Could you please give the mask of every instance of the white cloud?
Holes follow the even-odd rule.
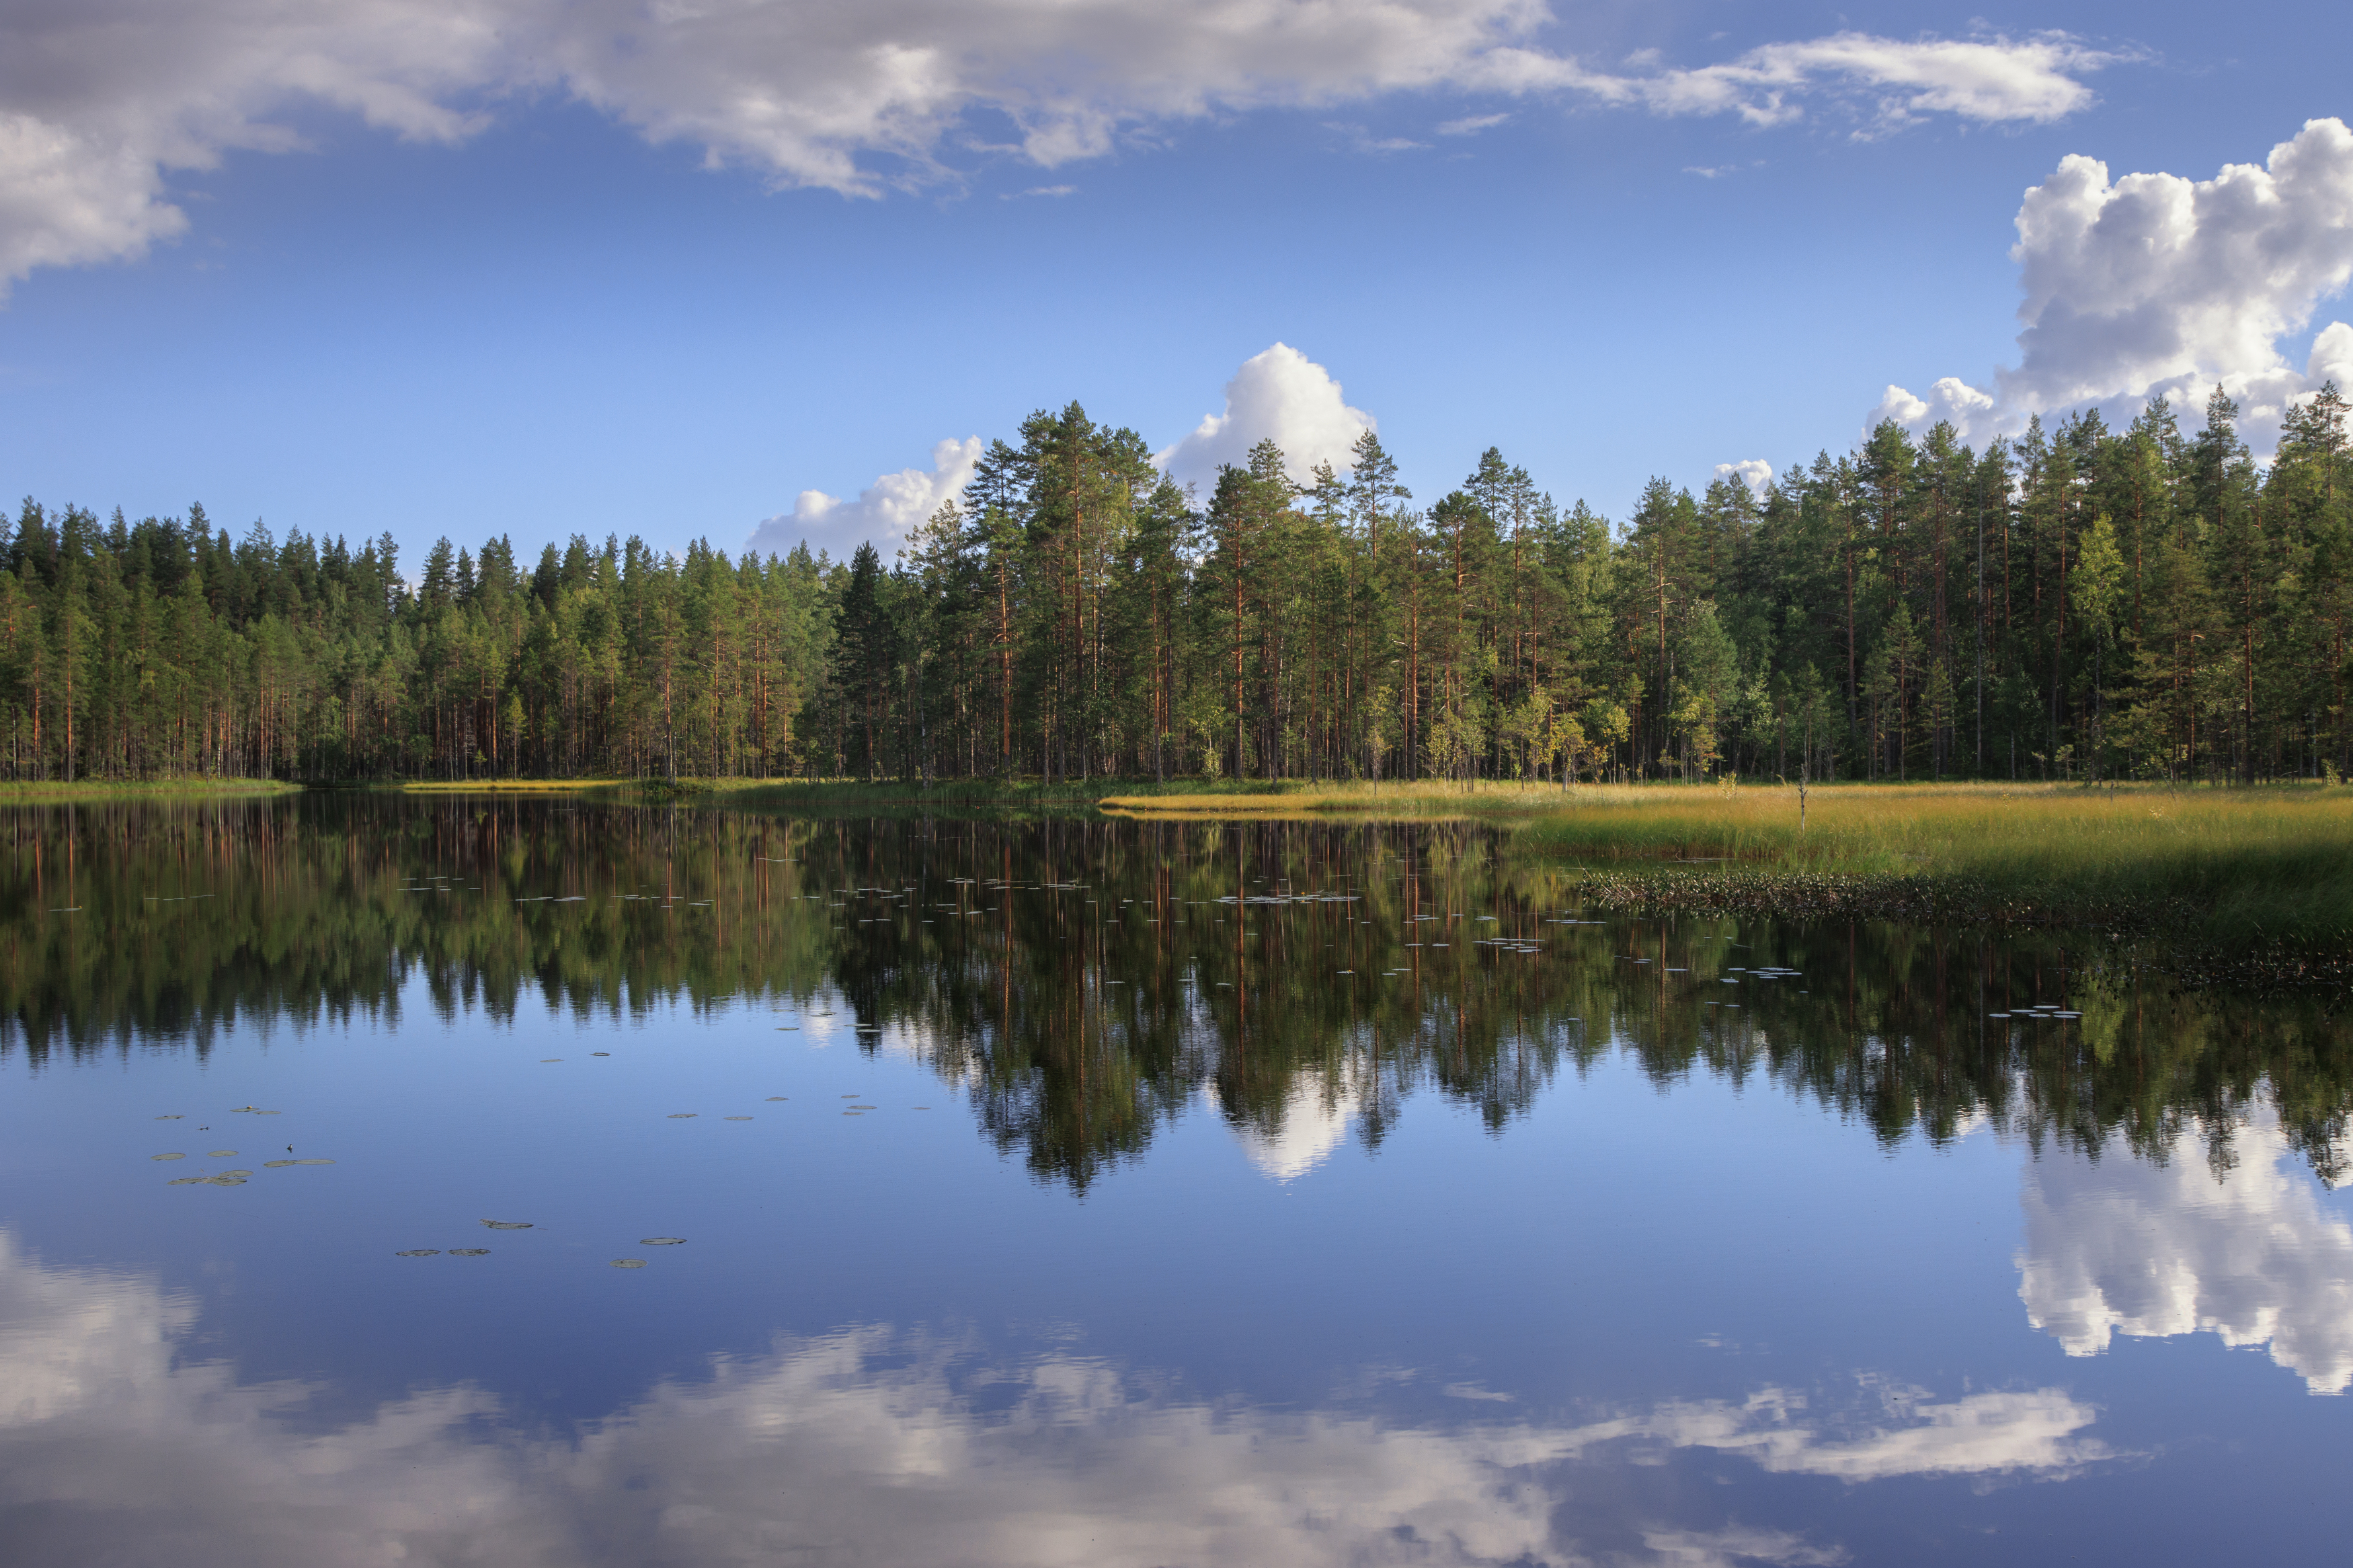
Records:
[[[1815,40],[1764,45],[1722,65],[1652,71],[1654,50],[1629,58],[1637,74],[1596,73],[1571,60],[1525,48],[1499,47],[1482,57],[1475,75],[1483,84],[1508,91],[1568,89],[1608,103],[1638,105],[1671,115],[1733,113],[1756,125],[1774,125],[1801,119],[1809,97],[1836,105],[1861,120],[1860,134],[1883,133],[1934,113],[1981,122],[2050,122],[2090,105],[2094,96],[2079,79],[2120,58],[2085,47],[2064,33],[2041,33],[2021,41],[1997,35],[1965,40],[1925,38],[1906,41],[1847,31]]]
[[[1507,113],[1491,113],[1455,119],[1441,122],[1435,129],[1439,135],[1453,137],[1472,135],[1507,121],[1512,117]]]
[[[2079,1434],[2093,1414],[2055,1389],[1973,1394],[1945,1405],[1866,1381],[1862,1408],[1825,1412],[1780,1389],[1737,1402],[1681,1403],[1579,1427],[1518,1419],[1411,1426],[1359,1413],[1304,1412],[1169,1397],[1166,1374],[1133,1374],[1067,1349],[992,1363],[977,1342],[865,1327],[812,1338],[779,1337],[768,1354],[712,1357],[703,1379],[663,1382],[605,1419],[550,1435],[477,1389],[428,1389],[344,1421],[322,1420],[299,1385],[237,1383],[232,1367],[191,1355],[192,1308],[135,1276],[40,1264],[0,1236],[0,1508],[40,1534],[43,1561],[127,1561],[161,1540],[185,1568],[273,1563],[691,1562],[718,1567],[833,1558],[853,1542],[860,1560],[905,1565],[1139,1568],[1173,1562],[1353,1565],[1607,1560],[1634,1568],[1725,1568],[1741,1560],[1799,1565],[1842,1562],[1840,1548],[1733,1522],[1631,1517],[1620,1465],[1693,1447],[1747,1458],[1767,1471],[1863,1481],[1904,1476],[2072,1473],[2106,1452]],[[1626,1553],[1563,1535],[1580,1527],[1640,1535],[1645,1550]],[[475,1268],[441,1258],[415,1267]]]
[[[2353,368],[2353,331],[2338,321],[2324,328],[2301,370],[2289,362],[2280,347],[2353,278],[2353,131],[2334,118],[2308,121],[2295,137],[2273,148],[2266,165],[2230,164],[2211,181],[2142,173],[2112,181],[2106,164],[2079,154],[2064,158],[2049,179],[2027,192],[2016,221],[2023,299],[2019,363],[1996,372],[1994,394],[1945,377],[1924,400],[1893,385],[1873,415],[1916,427],[1946,416],[1969,434],[2015,427],[2028,414],[2086,404],[2113,405],[2128,414],[2150,395],[2166,395],[2192,419],[2218,381],[2242,404],[2246,436],[2262,445],[2288,404]]]
[[[1932,113],[1980,121],[2051,121],[2091,100],[2080,78],[2109,58],[2060,36],[1900,41],[1852,33],[1757,48],[1725,63],[1685,69],[1595,70],[1537,42],[1553,18],[1543,0],[1363,0],[1345,6],[1272,0],[867,0],[858,5],[733,0],[16,0],[0,21],[0,285],[36,268],[134,256],[186,226],[165,189],[169,172],[208,168],[230,149],[280,151],[294,145],[281,116],[304,102],[327,104],[409,138],[456,142],[479,128],[500,96],[557,91],[598,108],[656,142],[699,146],[712,163],[744,163],[779,183],[867,195],[948,177],[949,148],[971,158],[970,117],[991,110],[1014,126],[1017,155],[1045,168],[1105,153],[1124,131],[1238,110],[1332,107],[1407,89],[1557,97],[1672,114],[1731,113],[1765,125],[1792,120],[1816,100],[1879,131]]]
[[[1771,464],[1762,458],[1752,458],[1736,462],[1715,464],[1714,475],[1719,479],[1736,475],[1746,484],[1753,495],[1761,497],[1773,481],[1776,472]]]
[[[2102,1353],[2115,1336],[2159,1337],[2212,1331],[2232,1346],[2266,1345],[2272,1361],[2301,1376],[2313,1393],[2337,1394],[2353,1385],[2353,1227],[2322,1201],[2317,1183],[2288,1144],[2268,1109],[2232,1131],[2239,1163],[2220,1178],[2195,1156],[2161,1166],[2135,1157],[2119,1143],[2098,1164],[2062,1157],[2029,1162],[2021,1192],[2026,1225],[2020,1293],[2031,1321],[2077,1357]]]
[[[839,557],[847,555],[860,542],[872,542],[887,554],[933,515],[943,501],[960,496],[985,447],[977,435],[965,439],[944,439],[934,445],[931,469],[911,468],[881,476],[851,501],[813,489],[800,492],[791,511],[768,517],[758,524],[746,542],[745,552],[757,555],[784,553],[804,540]]]
[[[1226,385],[1224,412],[1206,416],[1187,437],[1158,454],[1155,460],[1180,483],[1194,483],[1206,497],[1221,464],[1242,465],[1250,447],[1262,439],[1272,438],[1284,453],[1292,477],[1304,480],[1317,462],[1329,461],[1343,470],[1350,464],[1350,447],[1366,430],[1378,428],[1373,416],[1345,404],[1341,387],[1324,367],[1280,342],[1243,363]]]

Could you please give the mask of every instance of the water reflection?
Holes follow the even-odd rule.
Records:
[[[1363,1397],[1307,1413],[1186,1399],[1171,1373],[1113,1364],[1058,1345],[1007,1355],[973,1336],[868,1325],[808,1339],[781,1334],[766,1354],[712,1357],[702,1379],[661,1382],[625,1408],[565,1435],[519,1429],[498,1399],[476,1388],[432,1388],[332,1426],[308,1416],[302,1386],[240,1384],[231,1366],[185,1360],[195,1309],[134,1274],[43,1265],[0,1235],[0,1500],[12,1548],[28,1562],[147,1561],[164,1542],[174,1563],[579,1563],[712,1564],[852,1561],[901,1564],[1486,1563],[1556,1558],[1680,1564],[1838,1563],[1845,1550],[1821,1534],[1746,1521],[1702,1489],[1653,1484],[1688,1458],[1734,1458],[1766,1474],[1830,1478],[1851,1484],[1937,1477],[2066,1479],[2116,1457],[2090,1430],[2096,1412],[2061,1388],[1976,1392],[1947,1399],[1865,1375],[1813,1392],[1766,1386],[1737,1401],[1684,1400],[1562,1422],[1509,1415],[1445,1425],[1399,1419]]]
[[[1349,1135],[1378,1146],[1409,1094],[1437,1093],[1505,1128],[1556,1075],[1624,1049],[1662,1085],[1694,1073],[1769,1083],[1836,1110],[1890,1145],[1915,1135],[1941,1143],[1988,1122],[2042,1143],[2158,1160],[2262,1110],[2286,1147],[2333,1184],[2353,1099],[2353,1025],[2304,1002],[2169,994],[2059,938],[1753,921],[1579,922],[1573,872],[1475,826],[777,817],[532,801],[366,795],[195,806],[14,811],[0,874],[0,1050],[51,1058],[209,1044],[221,1027],[396,1016],[406,978],[421,973],[438,1013],[510,1016],[534,996],[578,1016],[845,996],[863,1048],[907,1039],[967,1099],[983,1132],[1044,1178],[1082,1190],[1195,1105],[1210,1104],[1270,1176],[1296,1178]]]
[[[2120,1146],[2100,1162],[2066,1158],[2030,1161],[2021,1193],[2026,1226],[2020,1294],[2032,1321],[2077,1357],[2104,1352],[2114,1336],[2158,1337],[2212,1331],[2232,1346],[2266,1346],[2273,1362],[2301,1375],[2314,1394],[2341,1394],[2353,1383],[2353,1226],[2325,1205],[2270,1107],[2258,1107],[2244,1121],[2200,1131],[2208,1159],[2137,1160]]]

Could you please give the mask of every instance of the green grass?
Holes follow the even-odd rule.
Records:
[[[2316,950],[2353,946],[2353,788],[2295,785],[2226,790],[2031,784],[1830,785],[1809,790],[1802,832],[1795,786],[1582,786],[1569,793],[1493,784],[1470,792],[1404,788],[1376,801],[1364,786],[1345,785],[1229,797],[1202,794],[1124,796],[1107,805],[1133,815],[1238,816],[1443,815],[1520,821],[1523,847],[1607,869],[1760,877],[1839,878],[1943,883],[1958,905],[2073,910],[2087,921],[2131,916],[2232,946],[2279,943]]]
[[[2353,952],[2353,788],[2298,785],[2231,789],[2052,784],[1836,784],[1810,788],[1802,833],[1793,785],[1587,785],[1307,783],[966,780],[923,785],[900,782],[722,779],[686,781],[487,781],[408,784],[410,790],[442,792],[590,792],[605,798],[691,801],[784,812],[952,810],[1030,814],[1102,810],[1119,816],[1208,821],[1289,819],[1483,820],[1512,828],[1516,847],[1614,874],[1625,897],[1636,879],[1655,891],[1675,879],[1746,888],[1750,900],[1803,913],[1831,884],[1900,890],[1899,907],[1936,909],[2163,929],[2217,946]]]
[[[197,799],[292,794],[302,786],[273,780],[252,779],[168,778],[151,780],[0,783],[0,805],[30,805],[136,799],[142,800]]]

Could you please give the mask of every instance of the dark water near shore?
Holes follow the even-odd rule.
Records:
[[[13,813],[0,826],[0,1556],[32,1564],[878,1564],[2173,1563],[2337,1561],[2353,1375],[2353,1208],[2342,1194],[2353,1028],[2306,1004],[2171,992],[2063,938],[1748,921],[1588,922],[1570,900],[1571,876],[1481,828],[859,819],[368,796]]]

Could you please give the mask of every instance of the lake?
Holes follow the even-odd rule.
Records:
[[[1577,907],[1574,871],[1469,826],[777,816],[511,797],[316,795],[263,801],[14,810],[0,886],[0,1535],[11,1562],[49,1564],[1432,1564],[2189,1563],[2337,1561],[2353,1373],[2353,1208],[2342,1193],[2353,1030],[2310,1002],[2175,992],[2088,938],[1721,920],[1595,921]]]

